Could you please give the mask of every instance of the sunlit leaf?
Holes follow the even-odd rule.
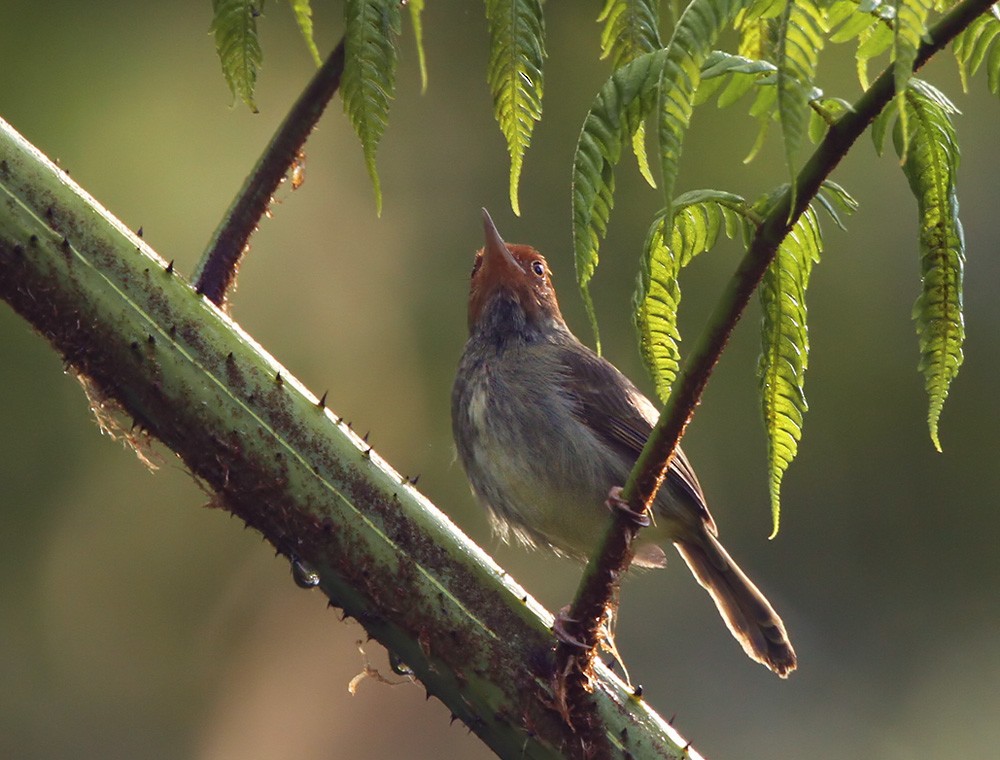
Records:
[[[257,112],[254,95],[257,73],[262,61],[262,54],[257,31],[258,6],[249,0],[213,0],[213,20],[211,26],[225,79],[234,97],[239,97],[252,111]]]
[[[312,13],[310,0],[289,0],[298,25],[306,43],[307,47],[317,66],[321,65],[322,61],[314,39]]]
[[[620,159],[623,144],[655,106],[659,105],[662,187],[668,210],[672,199],[684,133],[689,123],[701,68],[717,36],[743,4],[743,0],[693,0],[682,14],[668,47],[641,56],[617,70],[601,89],[587,116],[576,148],[573,176],[573,236],[577,279],[596,336],[596,320],[589,293],[589,283],[597,266],[600,242],[605,234],[613,200],[613,172]]]
[[[963,361],[964,325],[962,292],[965,256],[964,236],[958,214],[958,203],[955,184],[959,160],[957,138],[951,117],[957,111],[944,95],[925,82],[913,78],[905,96],[906,120],[897,119],[892,136],[897,153],[903,158],[904,146],[908,146],[902,168],[917,202],[920,229],[919,242],[922,288],[913,310],[919,341],[921,357],[919,368],[923,374],[929,399],[928,421],[930,436],[936,449],[941,449],[938,431],[940,415],[951,385]]]
[[[892,49],[894,80],[897,104],[902,107],[908,81],[912,75],[918,49],[926,33],[926,22],[931,9],[932,0],[890,0],[895,11],[893,29],[893,44]],[[902,155],[906,156],[907,148],[906,142],[909,132],[905,123],[908,116],[908,109],[900,107],[899,116],[903,122],[900,132],[903,137]]]
[[[664,214],[657,215],[648,235],[634,299],[636,324],[641,354],[652,376],[658,397],[665,403],[679,367],[679,348],[680,336],[677,325],[677,312],[681,297],[678,278],[681,270],[698,254],[713,247],[722,231],[730,238],[741,232],[745,242],[749,236],[752,214],[744,199],[734,194],[713,190],[702,190],[684,194],[675,200],[673,226],[669,224]]]
[[[422,13],[424,9],[424,0],[408,0],[407,4],[409,8],[411,21],[418,58],[418,62],[421,81],[421,91],[426,92],[428,81],[428,75],[422,30]]]
[[[815,212],[810,206],[801,216],[780,246],[758,289],[762,310],[762,349],[758,370],[763,416],[767,439],[768,478],[773,521],[772,538],[778,533],[780,522],[780,487],[785,472],[796,455],[807,405],[804,390],[804,382],[808,361],[808,345],[806,294],[812,266],[819,261],[822,244],[820,231]]]
[[[535,123],[541,118],[543,93],[544,23],[540,0],[486,0],[486,11],[490,41],[490,49],[487,77],[493,99],[495,117],[506,140],[510,159],[510,180],[509,189],[511,208],[519,215],[518,189],[525,151],[529,145]]]
[[[376,151],[388,120],[389,102],[394,95],[397,59],[395,43],[401,24],[399,0],[345,0],[345,66],[340,89],[346,112],[362,143],[366,166],[374,188],[377,213],[381,214],[382,202],[381,188],[376,166]]]
[[[654,51],[662,46],[658,29],[659,20],[658,11],[659,2],[655,0],[607,0],[598,20],[603,26],[601,37],[601,58],[610,58],[614,70],[630,62],[640,55]],[[655,187],[645,147],[645,126],[641,123],[633,135],[632,147],[641,174],[650,186]]]
[[[963,90],[968,90],[968,79],[976,73],[985,60],[987,64],[988,86],[994,95],[1000,96],[1000,4],[994,4],[989,11],[978,17],[962,32],[957,36],[953,44],[953,50],[958,63]]]
[[[820,51],[823,47],[827,26],[825,8],[810,0],[788,0],[780,22],[777,55],[778,112],[781,125],[787,165],[793,178],[797,171],[797,152],[807,128],[809,114],[808,110]]]

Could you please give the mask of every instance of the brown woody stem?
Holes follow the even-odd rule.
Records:
[[[216,230],[196,270],[194,277],[197,291],[219,306],[223,304],[235,281],[241,260],[249,245],[249,240],[266,212],[275,191],[290,169],[299,159],[301,148],[339,87],[344,67],[344,41],[341,40],[322,66],[317,71],[290,111],[265,149]]]

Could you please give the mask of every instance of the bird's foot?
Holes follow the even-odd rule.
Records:
[[[638,511],[632,508],[628,502],[622,498],[622,488],[618,486],[614,486],[610,490],[607,498],[605,502],[609,509],[615,510],[622,514],[632,521],[638,527],[647,527],[652,524],[652,520],[649,510],[645,509]]]
[[[576,619],[569,617],[570,606],[566,605],[556,614],[552,629],[558,641],[562,643],[576,648],[582,651],[587,651],[589,648],[582,640],[573,635],[570,631],[579,621]]]

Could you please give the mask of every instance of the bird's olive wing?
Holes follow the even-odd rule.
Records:
[[[566,367],[565,386],[577,403],[579,419],[612,447],[632,462],[637,459],[651,432],[658,415],[652,403],[613,365],[584,347],[567,346],[561,363]],[[697,508],[712,534],[716,533],[716,526],[707,508],[705,497],[696,475],[684,452],[678,447],[673,458],[666,485]]]

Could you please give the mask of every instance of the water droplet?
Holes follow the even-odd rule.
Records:
[[[413,670],[400,659],[398,655],[390,651],[389,654],[389,663],[392,670],[397,674],[403,676],[414,676]]]
[[[291,570],[294,581],[300,588],[309,589],[319,586],[320,580],[319,574],[302,560],[293,557],[291,561]]]

